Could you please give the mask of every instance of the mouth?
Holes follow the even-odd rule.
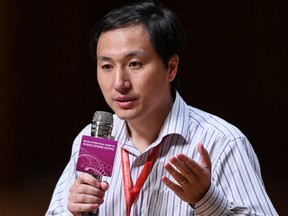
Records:
[[[136,99],[134,97],[128,96],[121,96],[117,97],[114,99],[116,103],[120,108],[125,109],[130,109],[134,106],[135,102]]]

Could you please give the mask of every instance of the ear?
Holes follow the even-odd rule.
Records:
[[[178,70],[179,60],[179,56],[175,54],[175,55],[170,58],[168,64],[168,74],[169,72],[168,78],[169,82],[173,81],[176,75]]]

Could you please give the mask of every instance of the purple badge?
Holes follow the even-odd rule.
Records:
[[[111,177],[117,146],[117,141],[98,137],[87,136],[83,135],[80,147],[76,169],[78,171],[85,172],[94,175],[107,176]]]

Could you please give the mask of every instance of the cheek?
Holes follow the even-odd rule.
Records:
[[[99,86],[102,91],[103,88],[103,83],[102,79],[97,76],[97,81]]]
[[[158,97],[159,99],[159,95],[163,94],[164,89],[163,88],[163,80],[155,79],[148,79],[150,80],[146,80],[146,82],[141,83],[141,87],[139,90],[144,98],[148,98],[150,100],[146,101],[150,104],[150,103],[154,104],[156,99],[156,102]]]
[[[97,80],[101,90],[104,91],[106,91],[109,87],[110,83],[109,85],[109,80],[111,79],[105,78],[105,76],[97,74]]]
[[[153,78],[149,80],[150,86],[154,91],[156,90],[160,91],[164,91],[164,88],[165,90],[168,84],[169,86],[169,82],[167,77],[165,73],[166,73],[166,71],[162,73],[164,74],[158,74],[158,76],[154,76]]]

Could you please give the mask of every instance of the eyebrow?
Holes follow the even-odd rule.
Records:
[[[99,56],[98,58],[97,56],[97,61],[107,61],[111,60],[111,58],[104,56]]]
[[[135,50],[137,51],[132,51],[126,54],[125,57],[126,58],[130,58],[136,56],[144,56],[144,52],[143,51]],[[111,61],[112,59],[112,58],[105,56],[98,56],[97,59],[97,61]]]

